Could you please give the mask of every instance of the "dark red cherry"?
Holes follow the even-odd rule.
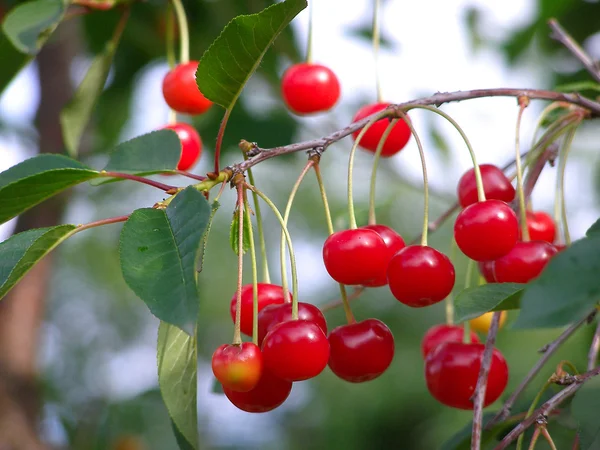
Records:
[[[359,285],[368,283],[376,279],[386,270],[387,262],[386,256],[388,251],[384,239],[376,232],[369,229],[359,228],[339,231],[334,233],[328,237],[323,246],[323,258],[326,269],[331,277],[339,283],[350,285]]]
[[[483,164],[479,166],[482,178],[485,195],[488,200],[494,199],[503,201],[507,203],[511,202],[515,196],[515,190],[510,181],[504,174],[500,168],[490,164]],[[464,173],[460,180],[457,187],[459,203],[463,208],[478,201],[478,199],[474,169],[472,168]]]
[[[404,248],[394,255],[388,266],[388,282],[391,292],[397,300],[411,307],[425,307],[441,301],[449,295],[454,285],[455,279],[455,269],[449,258],[442,253],[428,246],[412,245]]]
[[[495,283],[496,281],[494,273],[494,261],[481,261],[483,262],[478,262],[478,267],[481,274],[488,283]]]
[[[394,338],[388,327],[378,319],[368,319],[363,321],[337,327],[329,334],[330,352],[328,366],[338,377],[349,382],[358,383],[369,381],[379,377],[391,364],[394,354]]]
[[[325,66],[317,64],[303,63],[293,65],[287,69],[283,76],[281,84],[281,89],[283,98],[287,106],[292,112],[302,115],[328,111],[335,106],[339,99],[341,90],[338,79],[332,70]]]
[[[392,257],[400,250],[405,247],[405,243],[401,236],[392,229],[384,225],[380,225],[368,225],[360,228],[370,229],[378,233],[383,239],[387,248],[387,262],[385,266],[385,270],[381,273],[379,277],[364,285],[368,287],[380,287],[387,284],[387,266]]]
[[[256,387],[261,377],[263,366],[262,354],[258,346],[249,342],[244,342],[240,345],[230,344],[221,345],[213,354],[212,359],[212,368],[214,376],[223,386],[233,391],[248,392]]]
[[[178,65],[169,71],[163,80],[162,90],[164,98],[169,107],[177,112],[185,114],[198,115],[204,113],[212,106],[212,102],[205,97],[200,91],[196,82],[196,73],[198,66],[198,61],[192,61]]]
[[[269,305],[274,305],[283,304],[285,300],[282,286],[266,283],[257,283],[258,297],[258,310],[259,312]],[[253,284],[247,284],[242,287],[241,326],[241,332],[249,336],[252,336],[253,324]],[[235,323],[237,298],[235,293],[231,300],[230,307],[230,314],[233,322]],[[290,291],[290,299],[293,297]]]
[[[318,325],[313,322],[302,320],[292,320],[275,325],[265,337],[262,344],[262,350],[265,367],[276,376],[288,381],[300,381],[315,377],[323,371],[329,359],[330,347],[326,336]]]
[[[202,153],[202,141],[196,129],[187,123],[175,123],[164,127],[164,129],[170,129],[175,131],[181,143],[181,152],[180,159],[177,166],[178,170],[186,171],[196,164]]]
[[[488,261],[497,259],[505,255],[513,248],[517,241],[519,229],[518,219],[515,213],[505,202],[498,200],[487,200],[469,205],[460,212],[455,222],[454,229],[454,235],[457,245],[465,255],[476,261]]]
[[[390,157],[396,154],[404,148],[410,139],[411,135],[411,130],[404,120],[400,119],[394,126],[383,145],[381,157]],[[366,132],[361,139],[359,146],[364,149],[372,153],[375,153],[379,142],[390,122],[390,119],[384,118],[374,123]],[[377,103],[364,106],[357,112],[353,119],[353,123],[365,118],[382,110],[388,107],[391,103]],[[354,141],[358,137],[360,130],[353,133]]]
[[[498,283],[504,283],[508,282],[519,283],[526,283],[538,277],[552,257],[558,252],[554,246],[544,241],[530,241],[528,242],[518,242],[512,250],[505,256],[494,261],[494,272],[495,278]]]
[[[529,237],[531,241],[545,241],[552,244],[556,237],[556,225],[552,217],[545,212],[541,211],[534,212],[528,211],[526,217],[527,225],[529,233]]]
[[[246,412],[255,413],[264,413],[272,410],[283,404],[288,397],[292,389],[292,382],[283,380],[275,376],[267,370],[263,369],[261,378],[255,388],[247,392],[239,392],[223,387],[224,393],[231,402],[238,408]]]
[[[472,398],[477,382],[485,346],[479,343],[445,342],[429,353],[425,362],[425,376],[427,387],[432,396],[444,405],[455,408],[469,410],[473,408]],[[506,361],[498,349],[493,349],[492,360],[484,400],[484,408],[497,400],[505,389],[508,381],[509,371]]]
[[[440,324],[432,327],[427,331],[422,340],[421,345],[421,350],[423,358],[424,358],[432,351],[440,345],[446,342],[463,342],[464,332],[464,327],[461,325],[454,325]],[[471,342],[476,343],[480,343],[478,336],[472,330],[470,333]]]
[[[273,327],[280,323],[292,320],[292,303],[285,303],[283,304],[274,304],[266,307],[258,314],[258,344],[262,345],[264,338]],[[298,319],[313,322],[318,325],[325,335],[327,334],[327,325],[325,317],[319,308],[311,304],[302,302],[298,302]]]

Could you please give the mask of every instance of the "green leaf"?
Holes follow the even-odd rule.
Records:
[[[3,23],[3,29],[5,34],[9,38],[16,49],[23,53],[34,55],[40,50],[43,44],[54,30],[62,19],[65,12],[65,3],[61,0],[33,0],[21,4],[10,11],[7,15]]]
[[[99,176],[99,173],[76,161],[61,155],[53,155],[47,154],[37,156],[24,161],[0,173],[0,224],[10,219],[69,187]]]
[[[203,236],[200,254],[196,264],[198,273],[202,271],[204,263],[206,252],[206,248],[214,217],[217,211],[221,204],[216,200],[211,204],[211,212],[207,226],[205,232]]]
[[[583,385],[575,395],[571,404],[571,408],[573,416],[578,424],[580,436],[580,450],[591,450],[600,448],[600,421],[598,417],[598,405],[600,405],[600,377],[594,377]]]
[[[172,419],[171,420],[171,426],[173,430],[177,444],[180,450],[194,450],[194,448],[187,440],[179,430]]]
[[[600,236],[594,236],[582,239],[574,243],[568,248],[555,255],[539,277],[528,285],[521,300],[521,312],[513,327],[523,329],[560,327],[584,318],[597,303],[600,297]]]
[[[233,251],[239,256],[239,215],[237,211],[234,214],[232,222],[230,228],[230,244]],[[250,236],[248,226],[246,221],[244,219],[243,230],[243,235],[242,250],[244,254],[246,253],[249,248],[250,244]]]
[[[472,319],[490,311],[510,310],[519,308],[520,299],[525,285],[516,283],[491,283],[466,289],[459,293],[454,301],[456,322],[461,322]]]
[[[1,95],[14,78],[33,58],[32,56],[26,55],[16,50],[5,35],[0,33],[0,55],[2,55],[2,64],[0,64],[0,93]]]
[[[70,236],[70,233],[77,227],[74,225],[61,225],[53,227],[36,229],[30,230],[16,234],[0,244],[0,299],[4,297],[11,288],[40,260],[63,241]]]
[[[588,90],[596,92],[600,92],[600,84],[592,81],[582,81],[580,82],[574,82],[560,85],[556,86],[555,90],[565,92],[579,92],[583,91]]]
[[[259,13],[235,17],[223,30],[219,36],[206,51],[200,61],[196,74],[198,87],[205,97],[229,110],[231,110],[246,83],[259,65],[265,53],[278,35],[291,21],[295,16],[307,6],[306,0],[287,0],[270,6]]]
[[[586,232],[586,236],[589,237],[593,237],[597,235],[600,235],[600,219],[598,219]]]
[[[174,425],[176,437],[180,434],[178,441],[180,448],[185,449],[181,437],[185,439],[193,449],[198,449],[197,398],[197,339],[195,333],[191,336],[171,324],[160,322],[158,333],[157,353],[159,385],[163,400]]]
[[[152,313],[161,320],[177,326],[191,333],[198,314],[198,298],[196,280],[196,262],[202,236],[208,224],[211,208],[204,196],[192,187],[188,187],[173,199],[166,210],[147,208],[135,210],[122,229],[120,241],[120,255],[121,267],[125,281],[138,297],[144,301]]]

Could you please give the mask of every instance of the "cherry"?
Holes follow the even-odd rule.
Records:
[[[448,342],[462,342],[464,335],[464,327],[461,325],[454,325],[441,324],[431,327],[425,334],[421,343],[421,350],[423,358],[424,358],[433,350],[443,343]],[[472,330],[470,334],[471,342],[481,343],[478,337]]]
[[[223,387],[224,393],[231,402],[238,408],[244,411],[252,413],[262,413],[270,411],[281,405],[288,397],[292,389],[292,382],[286,381],[279,378],[266,369],[263,369],[261,377],[255,388],[247,392],[239,392]]]
[[[368,319],[363,321],[340,326],[331,331],[329,337],[330,349],[329,366],[333,373],[343,380],[355,383],[370,381],[380,376],[391,364],[394,354],[394,337],[389,328],[382,321],[375,319]]]
[[[487,200],[469,205],[459,213],[454,226],[454,235],[457,245],[465,255],[476,261],[487,261],[494,260],[507,254],[517,242],[519,227],[517,216],[514,212],[505,202],[498,200]]]
[[[253,326],[253,284],[247,284],[242,287],[241,296],[242,296],[241,315],[241,332],[249,336],[252,336]],[[266,283],[257,283],[258,299],[258,312],[270,305],[281,304],[285,302],[283,290],[282,286]],[[230,312],[232,320],[235,324],[237,300],[237,293],[231,298],[230,308]],[[291,299],[293,294],[289,293]]]
[[[526,215],[526,219],[529,235],[531,241],[544,241],[553,244],[556,236],[556,225],[552,217],[545,212],[541,211],[534,212],[528,211]]]
[[[169,107],[177,112],[192,115],[198,115],[204,113],[214,104],[200,92],[196,82],[196,73],[198,66],[198,61],[190,61],[190,62],[177,65],[169,71],[163,80],[162,89],[164,98]]]
[[[281,89],[283,98],[288,108],[295,113],[301,115],[328,111],[335,106],[340,96],[340,86],[337,76],[327,67],[319,64],[302,63],[294,65],[287,69],[283,76],[281,84]]]
[[[540,275],[540,274],[550,260],[558,251],[553,245],[543,241],[531,241],[527,242],[518,242],[508,254],[494,261],[494,273],[496,281],[500,283],[512,282],[515,283],[526,283]]]
[[[322,372],[327,365],[330,352],[330,347],[326,336],[318,325],[313,322],[302,320],[292,320],[275,325],[265,337],[262,344],[262,349],[265,366],[276,376],[288,381],[300,381],[315,377]]]
[[[217,348],[212,357],[212,368],[215,378],[225,387],[233,391],[243,392],[247,392],[255,388],[260,380],[263,366],[262,354],[258,346],[249,342],[244,342],[239,345],[231,344],[224,344]]]
[[[292,320],[292,305],[290,302],[281,304],[272,304],[264,308],[258,315],[258,342],[261,346],[264,338],[273,327],[280,323]],[[298,302],[298,319],[313,322],[322,330],[325,335],[327,334],[327,325],[325,317],[319,308],[311,304],[302,302]]]
[[[483,276],[487,283],[495,283],[496,281],[494,273],[494,261],[478,261],[478,267],[481,274]]]
[[[330,276],[339,283],[350,285],[359,285],[368,283],[378,278],[386,270],[388,249],[384,240],[378,233],[370,229],[359,228],[339,231],[334,233],[328,237],[323,246],[323,256],[326,269]]]
[[[189,169],[197,162],[201,155],[202,151],[202,141],[196,129],[187,123],[175,123],[164,127],[164,129],[169,129],[175,131],[181,143],[181,156],[176,169],[185,171]]]
[[[396,299],[405,304],[412,307],[425,307],[441,301],[449,295],[454,285],[455,279],[455,270],[449,258],[440,252],[428,246],[412,245],[402,249],[390,260],[387,273],[390,290]]]
[[[472,398],[477,382],[485,345],[480,343],[445,342],[428,354],[425,363],[425,377],[428,389],[432,396],[444,405],[460,409],[468,410],[473,408]],[[498,399],[506,387],[508,380],[509,371],[506,361],[500,351],[494,347],[484,400],[484,408]]]
[[[479,165],[485,194],[487,200],[495,199],[510,203],[515,197],[515,190],[510,181],[498,167],[490,164]],[[460,179],[457,187],[459,203],[464,208],[471,204],[476,203],[478,199],[475,175],[474,168],[473,168],[464,173]]]
[[[472,330],[488,335],[487,334],[491,325],[492,318],[494,313],[492,312],[487,312],[469,321]],[[502,311],[500,316],[499,325],[498,329],[501,329],[506,321],[507,315],[506,311]]]
[[[381,157],[390,157],[396,154],[404,148],[408,142],[411,136],[411,130],[404,120],[400,119],[394,126],[383,145]],[[390,122],[389,118],[383,118],[373,124],[366,132],[361,139],[359,146],[364,149],[372,153],[375,153],[379,142]],[[364,106],[357,112],[353,119],[353,123],[363,119],[388,107],[391,103],[376,103]],[[354,141],[358,137],[360,130],[353,133]]]
[[[384,225],[368,225],[360,228],[370,229],[378,233],[383,239],[387,248],[387,262],[400,250],[405,247],[405,243],[401,236],[392,229]],[[370,282],[363,284],[368,287],[380,287],[387,284],[387,263],[384,270],[379,276]]]

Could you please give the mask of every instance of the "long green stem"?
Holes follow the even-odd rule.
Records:
[[[306,59],[306,63],[311,64],[313,63],[313,43],[314,13],[313,0],[311,0],[308,6],[309,12],[308,31],[307,48]]]
[[[544,108],[540,114],[537,121],[532,135],[532,139],[530,147],[534,146],[537,140],[537,136],[539,132],[542,127],[544,121],[550,113],[556,109],[561,108],[568,108],[569,105],[561,102],[553,102]]]
[[[396,123],[397,123],[399,119],[393,119],[386,128],[379,141],[375,153],[373,163],[370,184],[369,207],[369,217],[368,222],[370,226],[376,224],[375,200],[376,194],[376,190],[377,170],[384,144]]]
[[[527,223],[526,208],[525,197],[523,185],[523,172],[520,153],[520,129],[523,113],[527,105],[527,102],[523,103],[520,100],[520,105],[517,120],[515,135],[515,160],[517,180],[517,191],[519,206],[520,221],[522,238],[523,242],[528,242],[530,239]]]
[[[174,27],[175,29],[174,22],[175,18],[172,5],[168,3],[167,8],[165,22],[166,53],[167,61],[170,68],[172,68],[176,65],[175,46]]]
[[[471,259],[469,259],[466,270],[465,280],[465,284],[464,289],[468,289],[471,285],[472,279],[472,274],[474,266],[474,261]],[[467,319],[462,326],[464,326],[463,333],[463,342],[469,344],[471,343],[471,328],[470,323]]]
[[[534,450],[541,432],[541,427],[536,427],[532,436],[528,450]]]
[[[549,433],[548,429],[544,426],[545,427],[541,427],[541,433],[544,437],[549,445],[551,450],[557,450],[557,448]]]
[[[252,224],[249,212],[245,215],[246,225],[249,237],[249,248],[251,259],[253,291],[253,319],[252,342],[258,346],[258,275],[256,256],[253,232]],[[244,194],[244,206],[247,211],[250,210],[247,197]]]
[[[559,179],[559,192],[562,229],[564,234],[565,243],[568,247],[571,243],[571,239],[568,224],[565,196],[565,178],[567,161],[577,129],[577,123],[569,131],[564,140],[561,154],[559,158],[559,171],[558,175]]]
[[[373,48],[376,83],[376,88],[377,102],[382,103],[382,92],[380,76],[379,59],[380,37],[380,25],[379,20],[380,4],[380,0],[374,0],[373,11],[373,23],[372,27],[373,39],[372,44]]]
[[[453,295],[451,292],[447,297],[445,301],[445,305],[446,323],[448,325],[454,325],[454,300]],[[457,251],[458,247],[454,238],[452,238],[450,246],[450,259],[454,262],[457,256]]]
[[[187,19],[184,7],[181,0],[172,0],[173,5],[177,19],[180,33],[180,63],[184,64],[189,62],[189,31]]]
[[[261,255],[261,264],[262,276],[261,278],[264,283],[271,283],[266,246],[260,202],[256,193],[252,192],[255,213],[256,217],[258,237]],[[251,169],[248,169],[247,173],[250,184],[255,185],[253,174]]]
[[[539,402],[542,396],[546,390],[552,383],[549,381],[545,383],[532,402],[528,410],[524,419],[525,420],[531,416],[535,410],[537,405]],[[516,446],[516,450],[522,450],[523,442],[524,438],[524,434],[521,434],[518,439]]]
[[[238,274],[237,289],[236,310],[234,330],[233,344],[238,345],[242,344],[241,335],[241,318],[242,296],[243,274],[243,257],[244,251],[243,247],[244,237],[244,187],[241,182],[236,185],[237,192],[238,220]]]

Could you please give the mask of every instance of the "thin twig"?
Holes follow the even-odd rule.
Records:
[[[323,313],[336,308],[343,305],[343,299],[339,299],[337,300],[326,304],[320,308]],[[357,286],[351,294],[347,298],[348,302],[352,301],[360,297],[360,295],[364,292],[365,288],[364,286]]]
[[[127,173],[113,172],[103,171],[100,172],[101,176],[113,178],[124,179],[135,181],[151,186],[155,187],[164,191],[168,193],[171,191],[175,191],[178,189],[176,187],[159,182],[146,178]]]
[[[592,341],[588,355],[588,364],[587,369],[592,370],[596,367],[598,355],[600,348],[600,321],[598,321],[597,327],[593,337]]]

